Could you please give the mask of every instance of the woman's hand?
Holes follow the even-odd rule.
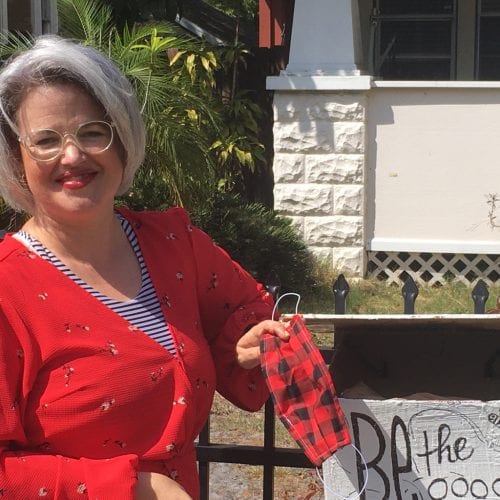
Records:
[[[260,349],[259,345],[262,334],[266,332],[277,336],[283,340],[289,340],[289,333],[285,330],[285,326],[281,322],[269,320],[265,320],[255,325],[251,328],[241,337],[236,346],[237,360],[240,366],[246,369],[251,369],[259,365],[260,359]]]
[[[138,472],[138,480],[135,491],[135,500],[193,500],[178,483],[172,479],[162,474],[151,472]]]

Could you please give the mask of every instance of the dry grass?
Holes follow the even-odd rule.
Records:
[[[403,299],[400,287],[373,279],[350,281],[350,291],[347,297],[347,313],[354,314],[403,314]],[[445,286],[433,287],[420,287],[418,296],[415,303],[415,313],[420,314],[469,314],[474,312],[474,305],[471,295],[472,289],[459,282],[451,282]],[[334,301],[331,286],[333,279],[325,276],[322,284],[311,295],[307,294],[302,297],[299,308],[302,313],[334,313]],[[490,309],[496,306],[497,297],[500,297],[500,285],[489,287],[489,297],[485,309]],[[283,301],[279,308],[290,313],[295,307],[294,297]]]
[[[254,413],[249,413],[236,408],[216,394],[211,416],[211,442],[263,446],[264,410]],[[262,499],[262,467],[236,464],[210,464],[210,500],[217,500]],[[276,467],[274,478],[274,499],[279,500],[319,500],[323,498],[323,491],[321,483],[317,477],[315,469],[301,469]],[[297,448],[296,444],[287,432],[283,425],[277,419],[275,437],[277,447],[284,447]]]

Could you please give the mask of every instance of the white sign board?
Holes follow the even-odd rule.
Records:
[[[348,499],[387,500],[500,499],[500,401],[463,401],[435,400],[415,401],[392,399],[380,401],[357,399],[341,399],[341,403],[350,426],[353,443],[362,455],[363,460],[352,446],[344,447],[322,465],[326,500]],[[358,496],[364,486],[364,492]]]

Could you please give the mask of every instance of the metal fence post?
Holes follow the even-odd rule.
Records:
[[[275,444],[275,414],[272,400],[269,398],[265,405],[264,416],[264,442],[263,446],[265,451],[270,455],[274,452]],[[272,500],[274,495],[274,466],[272,462],[264,464],[263,469],[263,500]],[[281,285],[279,277],[275,272],[271,272],[266,281],[265,289],[272,295],[275,303],[278,298]]]
[[[334,297],[334,308],[335,314],[345,314],[346,310],[346,300],[350,290],[350,287],[343,274],[340,274],[337,279],[332,286]]]
[[[402,294],[404,301],[404,314],[415,314],[415,302],[419,292],[418,288],[415,282],[409,274],[405,281],[405,283],[402,289]]]
[[[209,488],[210,466],[210,461],[198,461],[199,473],[200,495],[200,500],[209,500]],[[200,445],[207,446],[210,444],[210,417],[208,417],[207,421],[204,427],[200,433],[198,438],[198,442]]]
[[[485,314],[485,309],[486,303],[489,296],[488,288],[485,282],[481,279],[479,279],[472,291],[471,295],[474,302],[474,314]]]

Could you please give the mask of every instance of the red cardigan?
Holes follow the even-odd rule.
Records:
[[[133,225],[178,353],[177,357],[108,308],[62,273],[9,235],[0,245],[0,497],[7,499],[47,498],[104,500],[133,499],[137,471],[157,471],[176,478],[195,499],[199,495],[195,453],[193,442],[208,417],[215,389],[240,408],[258,410],[269,396],[260,369],[243,370],[235,360],[235,344],[247,326],[271,317],[272,300],[268,293],[204,233],[191,225],[187,214],[181,209],[172,209],[165,213],[120,211]]]

